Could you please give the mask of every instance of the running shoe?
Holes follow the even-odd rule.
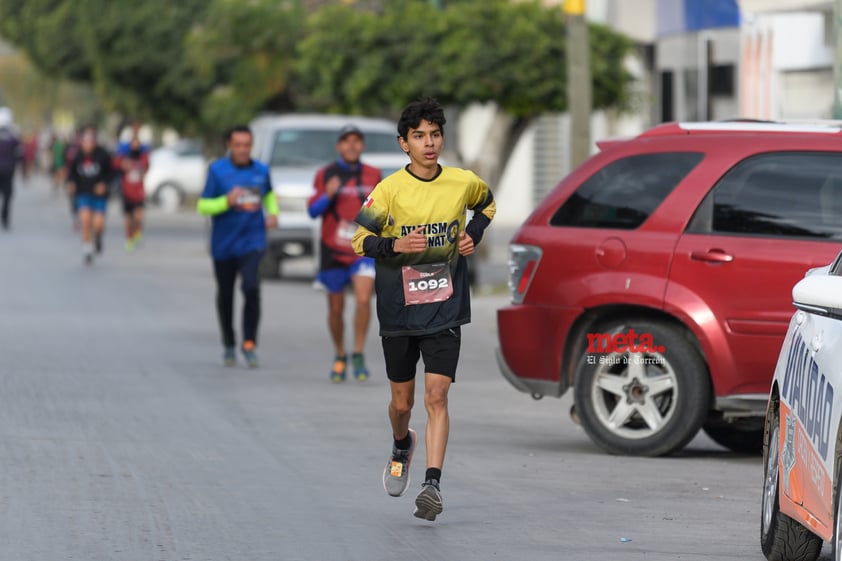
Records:
[[[443,511],[443,503],[438,481],[433,479],[429,479],[422,484],[422,488],[415,500],[416,508],[414,512],[415,517],[430,521],[435,521],[437,515]]]
[[[103,250],[103,246],[102,233],[97,233],[94,237],[94,243],[95,251],[97,254],[101,254]]]
[[[134,239],[127,239],[125,242],[125,250],[129,253],[133,252],[135,248],[135,244],[133,240]]]
[[[411,438],[411,447],[407,450],[400,450],[393,445],[391,456],[383,472],[383,484],[384,488],[389,495],[395,497],[400,497],[405,493],[409,485],[410,479],[410,466],[416,443],[416,434],[414,430],[409,429],[409,434]]]
[[[330,378],[333,383],[341,383],[345,381],[346,376],[347,356],[341,356],[337,355],[334,360],[330,373]]]
[[[363,353],[354,353],[352,357],[354,376],[359,381],[363,381],[367,380],[370,374],[365,362]]]
[[[143,243],[144,239],[142,232],[138,230],[134,235],[132,239],[133,242],[136,247],[140,247]]]
[[[256,346],[254,341],[248,340],[243,343],[242,349],[242,353],[250,369],[251,368],[257,368],[258,362],[256,352]]]
[[[93,261],[93,255],[87,252],[84,256],[84,264],[88,266],[92,265]]]
[[[231,347],[225,347],[223,358],[224,365],[228,367],[233,367],[236,363],[236,354],[235,349],[232,345]]]

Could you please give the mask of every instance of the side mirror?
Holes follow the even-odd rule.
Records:
[[[799,309],[811,313],[842,319],[842,276],[830,275],[826,274],[810,274],[796,284],[792,290],[793,305]]]

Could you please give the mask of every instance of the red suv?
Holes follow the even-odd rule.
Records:
[[[593,441],[612,454],[665,455],[684,447],[702,427],[711,438],[734,451],[760,451],[766,402],[774,368],[792,311],[791,288],[809,268],[829,263],[839,251],[842,238],[842,129],[835,127],[733,122],[660,125],[632,139],[599,142],[601,151],[563,180],[518,230],[510,244],[510,305],[498,310],[498,361],[503,375],[514,387],[535,397],[559,397],[574,386],[574,414]]]

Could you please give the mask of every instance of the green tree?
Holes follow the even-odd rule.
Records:
[[[209,125],[216,123],[248,122],[259,110],[291,110],[292,106],[288,95],[291,70],[296,40],[302,32],[304,18],[300,0],[254,0],[247,2],[236,0],[213,0],[202,23],[193,28],[187,43],[189,61],[199,74],[215,86],[201,103],[201,120]]]
[[[200,21],[209,6],[206,0],[145,0],[141,2],[125,0],[0,0],[0,34],[24,50],[32,61],[48,76],[90,82],[108,109],[129,113],[191,131],[199,130],[201,123],[196,120],[205,98],[213,88],[212,83],[194,71],[183,53],[185,39],[195,21]]]
[[[562,10],[544,6],[536,1],[482,0],[451,2],[442,11],[423,0],[394,0],[385,4],[382,14],[359,13],[347,6],[336,5],[323,8],[309,18],[307,36],[299,43],[295,78],[297,106],[310,109],[362,113],[394,112],[420,95],[433,95],[445,104],[464,106],[472,102],[494,101],[500,109],[481,161],[472,163],[474,168],[495,183],[517,141],[532,119],[545,112],[566,110],[565,24]],[[594,108],[624,107],[631,78],[622,64],[631,47],[630,41],[604,27],[593,25],[590,30],[594,84]]]

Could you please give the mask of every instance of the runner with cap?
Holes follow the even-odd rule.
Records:
[[[321,217],[321,238],[320,268],[314,285],[327,292],[328,308],[328,325],[335,352],[330,374],[331,381],[338,384],[345,380],[348,360],[344,340],[344,308],[346,287],[351,286],[355,301],[352,367],[355,378],[361,382],[370,376],[364,357],[364,348],[371,312],[371,300],[374,284],[374,263],[372,258],[356,255],[351,243],[357,227],[354,221],[359,209],[381,177],[380,170],[361,162],[360,158],[364,148],[364,133],[354,125],[347,125],[341,129],[336,142],[337,160],[318,171],[314,181],[314,193],[308,201],[308,210],[311,218]]]

